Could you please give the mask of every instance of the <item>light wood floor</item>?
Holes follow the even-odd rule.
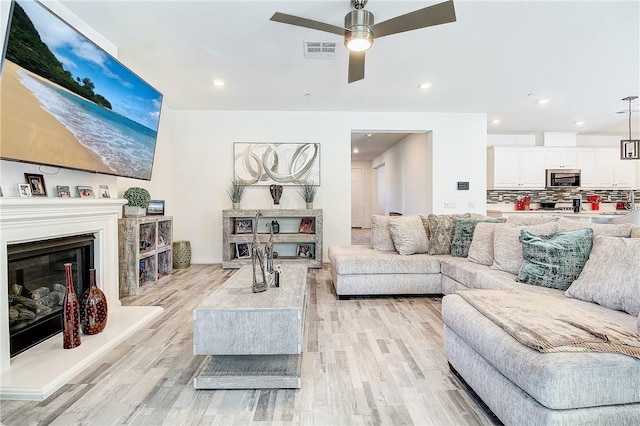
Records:
[[[343,301],[336,300],[328,269],[310,270],[308,277],[308,308],[302,374],[302,388],[298,390],[195,391],[191,379],[205,357],[192,355],[192,310],[204,296],[210,294],[234,271],[224,270],[218,265],[192,265],[189,269],[177,271],[171,279],[163,284],[146,290],[146,294],[124,299],[123,303],[129,305],[159,305],[165,308],[163,315],[148,327],[112,351],[44,402],[1,401],[0,419],[4,425],[71,424],[97,425],[106,424],[225,424],[322,425],[361,424],[488,425],[492,424],[451,375],[443,356],[441,298],[362,298]]]

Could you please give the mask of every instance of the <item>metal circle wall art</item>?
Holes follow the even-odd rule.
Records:
[[[234,168],[235,178],[244,185],[269,185],[273,184],[300,185],[308,181],[319,183],[320,179],[320,143],[234,143]]]

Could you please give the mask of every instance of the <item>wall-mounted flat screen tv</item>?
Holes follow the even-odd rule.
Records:
[[[160,93],[41,4],[32,0],[19,0],[14,2],[8,33],[0,87],[0,109],[0,155],[2,159],[47,165],[147,180],[151,179],[162,99]]]

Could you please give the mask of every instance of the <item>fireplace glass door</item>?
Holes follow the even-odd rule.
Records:
[[[10,342],[10,353],[12,357],[62,331],[62,307],[66,286],[64,263],[72,263],[74,290],[79,299],[89,286],[89,269],[93,268],[94,234],[81,235],[13,245],[7,246],[8,258],[8,275]]]

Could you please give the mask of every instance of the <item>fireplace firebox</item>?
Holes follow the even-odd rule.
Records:
[[[62,332],[62,304],[66,288],[66,282],[64,264],[70,262],[73,266],[73,275],[74,289],[78,299],[89,286],[89,269],[94,267],[94,238],[93,233],[19,244],[7,245],[8,263],[9,320],[10,342],[10,356],[13,357],[54,335]]]

